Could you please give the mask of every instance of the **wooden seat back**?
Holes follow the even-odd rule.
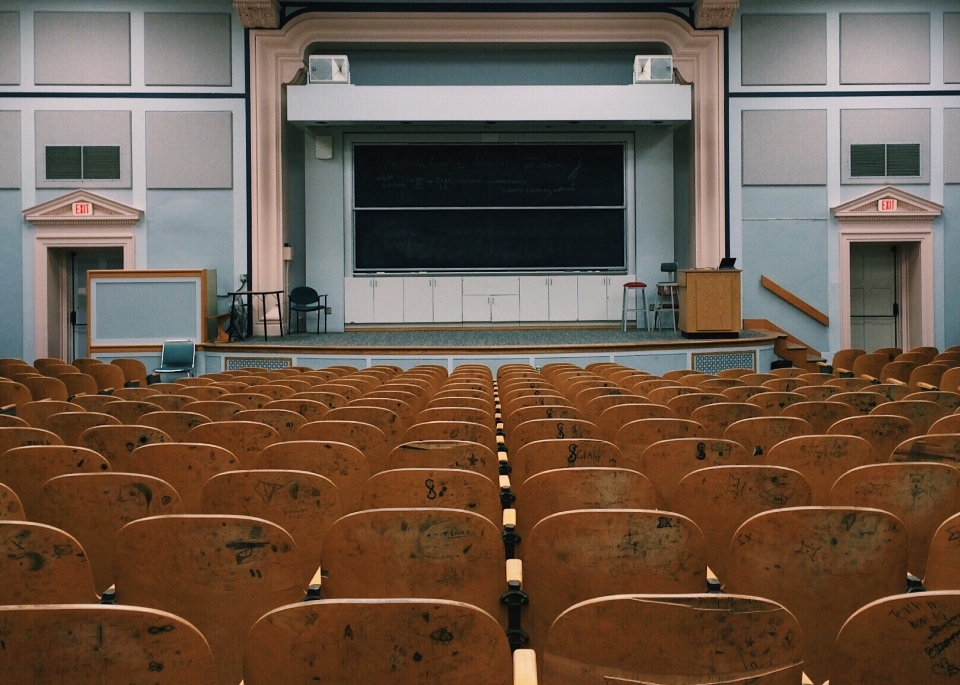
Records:
[[[279,432],[269,425],[258,421],[243,421],[234,419],[227,421],[217,421],[201,424],[193,428],[184,438],[184,442],[202,443],[219,446],[229,451],[241,461],[253,459],[267,446],[282,441]]]
[[[23,379],[23,383],[30,391],[33,400],[42,400],[47,399],[61,401],[67,401],[69,396],[66,385],[60,379],[46,376],[32,376]]]
[[[750,596],[719,594],[663,595],[624,594],[586,600],[564,611],[551,626],[544,648],[540,682],[546,685],[592,685],[603,682],[668,683],[672,685],[700,685],[706,683],[776,685],[801,682],[803,645],[802,632],[796,619],[789,611],[772,601]]]
[[[646,475],[654,485],[660,502],[669,510],[672,505],[672,501],[675,489],[683,478],[694,471],[711,466],[732,465],[747,463],[747,453],[740,444],[728,440],[708,438],[681,438],[659,442],[649,446],[640,457],[635,468]]]
[[[9,382],[0,382],[0,407],[4,407],[11,405],[18,407],[34,400],[29,388],[19,382],[11,381]]]
[[[638,420],[625,424],[618,432],[615,442],[627,459],[639,459],[647,447],[656,442],[680,438],[697,438],[705,436],[702,426],[695,421],[680,419],[661,419],[655,418]]]
[[[871,415],[881,415],[902,416],[909,419],[914,425],[916,435],[912,436],[925,434],[936,421],[948,413],[939,403],[920,399],[888,402],[880,405],[871,411]]]
[[[905,440],[896,446],[890,456],[890,462],[931,462],[944,463],[954,466],[960,466],[960,431],[950,433],[933,433]]]
[[[615,441],[617,433],[626,424],[637,420],[651,418],[680,418],[675,411],[667,406],[653,403],[648,400],[642,400],[610,406],[602,412],[596,422],[602,431],[605,439]]]
[[[855,378],[860,378],[867,376],[879,379],[881,371],[886,364],[894,360],[888,354],[880,353],[869,353],[856,357],[851,370]]]
[[[776,444],[789,438],[813,434],[813,430],[809,423],[799,418],[776,416],[765,416],[761,417],[744,419],[728,426],[724,433],[723,439],[740,443],[746,449],[749,456],[758,457],[766,453]]]
[[[69,604],[65,605],[37,606],[20,605],[0,607],[0,634],[4,634],[4,659],[0,660],[0,681],[22,685],[42,685],[75,681],[84,674],[96,677],[96,682],[109,685],[134,682],[141,674],[149,674],[151,683],[158,685],[177,685],[213,682],[214,672],[213,656],[204,636],[188,622],[172,614],[141,607]]]
[[[97,591],[101,593],[114,583],[113,567],[114,537],[119,530],[130,521],[151,516],[184,513],[180,496],[169,483],[149,475],[106,471],[107,472],[75,473],[53,477],[43,485],[38,495],[37,520],[65,531],[76,538],[82,546],[88,559]]]
[[[499,526],[502,521],[502,509],[498,484],[485,475],[472,470],[432,468],[403,468],[382,471],[374,475],[364,484],[361,499],[361,509],[412,508],[438,507],[463,510],[479,514]]]
[[[245,464],[245,468],[264,469],[300,470],[318,474],[330,480],[337,488],[344,514],[360,509],[361,488],[371,474],[366,458],[356,447],[347,444],[331,441],[295,440],[276,443],[265,448],[251,463]]]
[[[527,421],[538,419],[581,419],[585,417],[577,408],[567,405],[537,405],[528,407],[522,407],[514,410],[508,414],[503,412],[505,435],[509,438],[516,426]]]
[[[540,440],[558,439],[563,440],[600,439],[604,437],[601,431],[597,425],[584,419],[569,419],[546,418],[529,420],[514,427],[510,435],[509,449],[518,450],[528,443]]]
[[[238,391],[231,391],[217,398],[221,401],[231,402],[242,405],[246,410],[257,409],[261,409],[274,400],[269,395],[259,392],[258,393],[255,388],[251,390],[246,389]]]
[[[209,418],[201,414],[187,411],[168,411],[164,410],[145,414],[139,419],[139,425],[153,427],[165,433],[171,441],[182,442],[191,429],[201,424],[210,422]]]
[[[386,437],[387,442],[390,446],[399,443],[404,430],[403,423],[395,412],[382,407],[372,406],[365,406],[357,404],[349,404],[345,406],[332,409],[324,416],[322,420],[337,421],[350,421],[366,423],[373,425],[380,429]]]
[[[464,469],[483,474],[494,481],[498,475],[498,456],[487,446],[467,441],[435,440],[426,440],[401,443],[392,449],[387,457],[384,470],[411,468]]]
[[[334,421],[322,419],[321,420],[304,424],[294,436],[297,441],[305,440],[346,443],[355,447],[363,454],[373,472],[381,470],[390,446],[384,433],[374,425],[355,421]]]
[[[285,530],[264,519],[244,516],[203,516],[176,515],[144,518],[127,524],[116,534],[115,561],[116,597],[119,604],[143,606],[170,612],[190,622],[205,636],[214,655],[217,685],[236,685],[242,677],[243,642],[249,629],[266,612],[278,606],[297,601],[303,597],[301,563],[295,542]]]
[[[128,454],[138,447],[148,444],[171,442],[171,437],[158,428],[142,425],[102,425],[89,428],[82,433],[78,441],[81,447],[86,447],[98,453],[110,462],[114,460],[118,454]]]
[[[463,421],[481,424],[495,431],[494,414],[485,409],[458,407],[442,407],[436,406],[426,408],[415,417],[416,423],[435,421]]]
[[[710,404],[726,402],[727,398],[717,393],[696,392],[677,396],[667,402],[668,408],[675,412],[678,418],[686,419],[690,419],[692,412],[699,408]]]
[[[789,468],[800,472],[812,487],[812,505],[823,506],[828,505],[831,488],[838,478],[852,469],[870,464],[878,463],[878,458],[872,446],[866,439],[857,436],[833,434],[835,435],[812,435],[789,438],[777,444],[766,453],[756,459],[758,463]]]
[[[834,375],[839,375],[842,369],[844,371],[852,372],[854,360],[858,357],[867,353],[865,350],[857,348],[848,348],[836,351],[831,361]]]
[[[815,683],[822,683],[828,678],[835,638],[845,620],[862,606],[875,599],[904,591],[907,568],[908,536],[903,523],[890,513],[878,510],[841,507],[800,507],[774,510],[755,515],[741,525],[732,540],[725,589],[731,593],[756,595],[778,602],[797,617],[804,635],[804,670]]]
[[[504,631],[491,616],[476,607],[455,601],[406,598],[391,600],[338,599],[284,606],[267,613],[253,627],[247,640],[244,659],[244,684],[249,685],[273,685],[277,683],[307,683],[321,678],[344,683],[474,683],[488,685],[510,685],[514,683],[510,650]]]
[[[122,425],[118,419],[105,413],[92,411],[84,411],[80,412],[65,412],[52,415],[47,418],[46,425],[48,430],[58,435],[65,445],[81,446],[80,439],[81,434],[87,429],[95,426],[110,425]]]
[[[60,445],[30,445],[13,448],[0,455],[0,482],[6,484],[16,492],[27,518],[35,521],[39,511],[39,497],[43,483],[56,476],[73,473],[90,473],[110,470],[109,463],[98,453],[86,448]]]
[[[810,424],[815,434],[826,434],[830,426],[842,419],[860,414],[854,408],[847,404],[839,402],[817,401],[804,401],[785,407],[780,416],[800,418]]]
[[[0,520],[25,520],[25,514],[20,499],[14,490],[5,484],[0,483]]]
[[[232,417],[233,421],[247,421],[264,424],[276,430],[281,441],[292,439],[299,428],[307,422],[305,418],[295,411],[276,408],[264,408],[262,409],[250,409],[239,412]]]
[[[65,531],[45,524],[27,521],[0,520],[0,579],[0,605],[73,603],[80,604],[97,602],[97,595],[89,562],[80,543]]]
[[[465,440],[485,445],[493,449],[496,445],[495,433],[487,426],[460,421],[430,421],[412,425],[404,434],[402,441],[407,442],[423,440]]]
[[[746,402],[760,407],[765,416],[779,416],[785,408],[793,404],[806,401],[806,397],[795,392],[781,392],[773,390],[756,394],[747,399]]]
[[[732,402],[725,399],[722,401],[706,405],[696,409],[691,413],[689,419],[703,425],[704,437],[721,439],[725,430],[731,424],[744,419],[765,416],[762,407],[744,402]]]
[[[97,364],[88,366],[86,373],[93,377],[100,392],[110,391],[124,387],[126,380],[123,370],[118,366],[111,364]]]
[[[146,366],[140,360],[131,358],[118,358],[111,361],[110,364],[119,367],[123,373],[126,382],[137,382],[139,388],[146,388],[148,383]]]
[[[610,467],[635,468],[636,460],[629,460],[614,443],[603,440],[589,439],[576,441],[570,440],[553,439],[536,441],[529,443],[510,455],[512,487],[518,487],[534,474],[549,470],[574,467]]]
[[[627,592],[664,593],[702,592],[706,586],[706,551],[702,533],[690,519],[678,514],[650,509],[583,509],[552,514],[536,523],[523,542],[524,591],[531,597],[523,628],[530,634],[530,646],[540,650],[545,644],[549,627],[562,612],[577,603],[588,599]]]
[[[943,417],[938,420],[928,429],[927,434],[934,434],[960,433],[960,412]]]
[[[940,391],[923,390],[911,393],[902,398],[904,401],[919,400],[931,401],[940,405],[943,409],[945,415],[954,414],[960,407],[960,393],[940,390]]]
[[[915,434],[914,424],[909,419],[899,416],[869,415],[867,416],[856,416],[841,420],[831,426],[828,430],[828,434],[853,435],[864,438],[873,446],[876,456],[875,461],[879,462],[888,461],[894,449],[903,442]]]
[[[955,513],[941,523],[935,532],[930,542],[923,583],[924,587],[929,591],[952,590],[960,590],[960,513]]]
[[[721,582],[726,578],[730,552],[730,543],[734,534],[743,523],[756,514],[775,509],[811,505],[811,487],[800,472],[782,467],[755,465],[712,466],[698,470],[684,477],[676,487],[671,502],[671,509],[690,518],[701,528],[706,544],[708,565]]]
[[[41,400],[25,403],[17,408],[17,416],[27,422],[26,423],[35,428],[45,429],[46,419],[50,416],[57,413],[72,411],[84,411],[83,407],[74,403],[51,400]]]

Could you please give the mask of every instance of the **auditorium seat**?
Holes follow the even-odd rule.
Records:
[[[48,525],[31,521],[0,520],[0,586],[0,605],[77,603],[81,604],[98,602],[98,597],[89,562],[80,543],[65,531]],[[2,651],[1,665],[6,659],[6,652]],[[4,634],[0,640],[10,637]]]
[[[345,421],[366,423],[377,427],[382,431],[388,444],[392,446],[400,441],[403,434],[403,426],[397,414],[390,410],[382,407],[353,404],[348,404],[345,406],[332,409],[323,417],[322,421]]]
[[[504,431],[508,441],[515,427],[526,421],[538,419],[584,419],[583,413],[574,407],[562,404],[547,404],[516,408],[508,413],[504,411]]]
[[[281,409],[264,409],[250,409],[239,412],[232,417],[232,421],[240,421],[261,423],[270,427],[278,433],[281,441],[292,439],[299,428],[307,422],[303,416],[293,411]]]
[[[25,514],[19,498],[12,488],[0,482],[0,520],[25,520]]]
[[[690,420],[697,422],[703,427],[703,435],[706,437],[719,439],[723,437],[723,433],[730,424],[743,419],[764,416],[763,411],[759,406],[742,402],[732,402],[725,398],[724,400],[697,408],[689,416]]]
[[[702,533],[690,519],[672,512],[646,509],[584,509],[551,514],[537,523],[522,542],[524,590],[531,599],[522,623],[530,638],[530,646],[536,650],[544,648],[549,627],[562,612],[579,602],[598,597],[626,593],[694,593],[706,590],[706,551]]]
[[[453,421],[431,421],[422,423],[417,423],[408,428],[401,441],[406,442],[425,440],[465,440],[485,445],[492,448],[497,444],[494,432],[488,427],[467,422]]]
[[[867,388],[871,385],[871,381],[858,377],[840,377],[825,382],[824,385],[835,387],[839,388],[841,392],[855,392]]]
[[[109,364],[119,367],[123,373],[125,381],[124,386],[128,383],[138,383],[137,387],[142,389],[147,387],[148,383],[146,366],[140,360],[131,358],[115,358]]]
[[[7,407],[12,405],[15,408],[34,400],[29,388],[20,383],[11,381],[9,382],[0,382],[0,407]]]
[[[267,613],[252,628],[246,642],[243,673],[245,685],[273,685],[277,683],[335,682],[340,683],[441,683],[445,685],[518,685],[536,682],[535,665],[529,662],[530,680],[514,679],[512,659],[520,659],[529,650],[522,650],[512,658],[505,632],[490,615],[477,607],[456,601],[400,598],[387,601],[355,599],[337,599],[287,605]]]
[[[26,516],[31,520],[37,520],[39,496],[43,484],[51,478],[64,474],[98,472],[110,470],[110,466],[106,459],[93,450],[79,447],[52,444],[46,445],[31,444],[5,450],[0,455],[0,481],[14,490],[19,498]]]
[[[878,406],[871,411],[871,415],[901,416],[910,420],[914,425],[915,432],[912,436],[925,434],[936,421],[947,413],[941,405],[931,401],[918,399],[914,400],[905,400],[888,402]]]
[[[908,394],[903,399],[904,401],[921,400],[936,402],[944,409],[944,415],[951,414],[960,409],[960,393],[948,391],[923,390]]]
[[[667,402],[667,407],[674,411],[678,418],[685,419],[690,419],[692,412],[700,407],[711,404],[724,402],[728,399],[722,395],[714,393],[697,392],[677,396]]]
[[[889,401],[884,395],[874,392],[869,389],[865,389],[860,391],[841,392],[833,395],[826,401],[837,402],[841,402],[850,406],[862,415],[868,415],[878,406]]]
[[[485,517],[497,526],[501,525],[503,508],[500,498],[499,484],[484,474],[472,470],[416,467],[408,467],[382,471],[371,476],[363,486],[360,509],[418,508],[436,508],[459,509],[475,513]]]
[[[659,418],[634,420],[621,427],[617,433],[615,442],[628,461],[639,459],[645,449],[652,444],[664,440],[682,438],[703,437],[704,433],[703,427],[694,421],[681,419]]]
[[[529,420],[515,426],[510,433],[509,449],[518,450],[527,444],[535,441],[552,439],[565,440],[601,439],[604,437],[599,427],[593,423],[583,419],[571,419],[545,418]]]
[[[295,435],[296,441],[313,440],[339,442],[354,446],[366,457],[372,472],[380,471],[391,446],[383,432],[374,425],[356,421],[332,421],[325,418],[318,421],[307,423],[300,428]]]
[[[815,434],[825,434],[831,425],[842,419],[860,414],[854,408],[847,404],[839,402],[819,401],[803,401],[791,405],[784,408],[780,415],[786,417],[793,417],[803,419],[810,424]]]
[[[108,425],[94,426],[85,430],[80,436],[78,442],[80,447],[86,447],[98,453],[111,463],[121,454],[126,455],[138,447],[148,444],[167,442],[172,442],[171,437],[161,430],[150,426],[134,424],[125,424],[121,425]]]
[[[721,391],[721,394],[728,398],[729,402],[744,402],[751,397],[760,393],[768,392],[768,389],[760,385],[748,385],[744,384],[737,386],[731,387]]]
[[[843,373],[852,373],[853,364],[857,357],[867,354],[865,350],[856,348],[848,348],[836,351],[831,361],[832,372],[837,377]]]
[[[121,387],[113,391],[113,397],[123,400],[144,401],[151,397],[158,397],[162,395],[159,392],[147,387]]]
[[[305,423],[321,419],[330,410],[327,406],[317,401],[289,398],[290,399],[276,400],[269,401],[263,408],[269,410],[277,409],[295,412],[303,418]]]
[[[769,451],[774,445],[788,438],[812,434],[813,430],[809,423],[799,418],[778,416],[763,416],[761,417],[743,419],[729,425],[724,432],[723,439],[737,442],[745,448],[749,456],[757,457]]]
[[[102,413],[105,406],[110,403],[115,402],[119,399],[111,395],[99,394],[75,394],[68,399],[70,403],[78,405],[82,411]],[[73,374],[78,376],[82,374]]]
[[[105,404],[101,412],[116,417],[122,424],[135,424],[142,415],[149,412],[163,410],[160,406],[145,400],[131,400],[117,399],[116,401]]]
[[[267,446],[282,441],[279,432],[267,424],[256,421],[246,421],[236,420],[236,415],[228,421],[215,421],[198,425],[189,432],[183,440],[187,443],[201,443],[220,446],[229,451],[243,463],[255,457]]]
[[[741,387],[747,385],[737,378],[729,377],[719,377],[717,378],[711,378],[702,381],[696,386],[705,392],[721,393],[725,390],[735,387]]]
[[[187,404],[196,402],[195,398],[183,395],[175,394],[162,394],[151,396],[150,402],[160,407],[165,411],[179,411]]]
[[[845,473],[855,468],[880,462],[872,446],[866,439],[857,436],[832,434],[834,435],[811,435],[789,438],[776,444],[765,454],[757,458],[757,463],[784,467],[799,471],[811,486],[813,506],[826,506],[829,502],[830,490],[837,479]]]
[[[131,683],[148,673],[151,683],[158,685],[182,685],[213,682],[214,672],[213,656],[205,639],[195,627],[178,616],[146,608],[99,605],[54,604],[45,606],[23,605],[0,607],[0,634],[4,634],[4,658],[0,660],[0,682],[30,685],[76,682],[90,678],[104,684]]]
[[[960,414],[956,413],[943,417],[934,423],[928,430],[928,434],[960,433]]]
[[[900,416],[869,415],[867,416],[855,416],[841,420],[831,426],[828,430],[828,434],[852,435],[863,437],[873,446],[877,462],[888,461],[894,449],[903,442],[915,434],[915,427],[910,420]]]
[[[26,420],[11,413],[4,413],[0,412],[0,427],[31,427],[29,423]],[[11,406],[11,411],[15,410]]]
[[[898,360],[885,364],[877,375],[876,378],[882,383],[898,382],[904,384],[908,383],[912,372],[920,365],[918,362],[898,358]]]
[[[554,469],[574,467],[607,467],[636,468],[637,459],[625,456],[616,445],[608,441],[595,439],[574,440],[560,439],[550,439],[532,442],[511,453],[509,459],[512,470],[510,476],[513,487],[518,488],[530,477],[537,473]]]
[[[563,611],[550,628],[542,653],[541,685],[594,685],[598,683],[669,683],[673,685],[700,685],[711,683],[730,685],[782,685],[801,682],[804,637],[796,618],[780,604],[758,597],[724,594],[644,595],[621,594],[583,601]]]
[[[705,537],[707,565],[722,583],[726,577],[730,553],[730,544],[734,534],[743,523],[753,516],[765,511],[788,507],[809,506],[812,502],[811,487],[800,472],[783,467],[759,465],[728,465],[703,468],[684,476],[677,485],[670,499],[670,509],[686,516],[696,523]]]
[[[173,442],[182,442],[189,431],[200,424],[210,422],[209,418],[201,414],[187,411],[157,411],[142,415],[139,420],[139,425],[154,427],[164,432]]]
[[[833,395],[839,393],[841,389],[834,386],[828,385],[824,383],[819,385],[812,385],[801,387],[796,389],[797,393],[802,395],[809,401],[824,401]]]
[[[541,471],[528,477],[517,490],[517,500],[522,508],[518,515],[516,529],[522,540],[538,521],[554,513],[579,509],[657,509],[660,504],[654,486],[646,476],[635,470],[611,467],[574,467]]]
[[[82,412],[65,412],[51,415],[46,421],[47,430],[56,434],[60,437],[64,444],[69,445],[80,446],[80,435],[87,429],[94,426],[107,425],[121,425],[120,421],[114,417],[104,413],[92,411],[84,411]]]
[[[337,487],[343,511],[347,513],[358,510],[360,506],[362,486],[370,476],[370,468],[364,454],[352,445],[333,441],[311,440],[295,440],[276,443],[267,447],[250,463],[244,464],[245,469],[276,469],[309,471],[327,478]]]
[[[195,400],[181,406],[182,410],[203,415],[207,417],[212,422],[229,421],[237,413],[244,410],[244,406],[235,402],[219,399],[214,400]]]
[[[949,464],[955,466],[960,465],[960,431],[950,433],[933,433],[904,440],[894,448],[889,460],[893,462],[919,462],[924,461]]]
[[[85,372],[94,378],[99,392],[110,393],[117,389],[124,387],[126,381],[124,373],[117,365],[100,363],[89,365]]]
[[[27,387],[33,400],[42,400],[46,399],[58,401],[67,401],[69,394],[66,386],[60,379],[46,376],[30,376],[22,379],[22,384]]]
[[[769,391],[755,394],[746,400],[746,403],[760,407],[765,416],[779,416],[785,408],[793,404],[806,401],[806,397],[795,392],[779,391]]]
[[[588,418],[596,423],[602,414],[607,408],[624,404],[646,404],[650,403],[649,399],[641,396],[630,391],[625,391],[619,394],[608,394],[600,395],[588,400],[583,406],[582,410],[584,418]]]
[[[142,474],[106,471],[99,472],[73,473],[52,477],[39,490],[36,519],[41,522],[60,529],[75,537],[82,546],[88,559],[97,591],[101,593],[114,584],[113,563],[115,534],[128,522],[150,516],[184,513],[180,496],[170,484],[158,478]]]
[[[873,600],[905,591],[908,553],[908,535],[903,523],[892,514],[878,510],[843,507],[799,507],[768,511],[751,517],[734,533],[725,586],[727,592],[760,596],[779,603],[796,616],[804,635],[804,670],[815,684],[823,683],[829,676],[834,641],[844,621],[858,609]]]
[[[252,516],[268,520],[287,531],[297,544],[301,561],[302,579],[305,588],[319,567],[321,546],[324,536],[332,524],[344,514],[338,489],[332,481],[318,474],[301,470],[241,470],[224,472],[211,477],[204,485],[201,497],[201,510],[202,514],[239,515]]]
[[[960,659],[960,642],[956,641],[955,617],[960,614],[960,592],[945,591],[917,594],[899,594],[878,599],[862,607],[847,620],[836,638],[833,660],[829,673],[830,685],[860,685],[867,682],[873,685],[938,685],[956,676]]]
[[[117,454],[111,466],[111,470],[151,475],[168,482],[180,494],[185,514],[196,514],[200,512],[201,494],[204,485],[208,479],[221,472],[243,468],[243,463],[226,448],[208,444],[166,442],[150,444],[139,447],[128,454]]]
[[[960,471],[950,465],[933,463],[885,463],[858,467],[843,474],[831,488],[830,505],[881,509],[897,516],[906,527],[909,537],[908,572],[919,578],[923,578],[931,539],[942,522],[960,509]]]
[[[645,450],[633,467],[649,478],[655,487],[660,502],[669,510],[676,487],[685,476],[699,469],[713,466],[732,465],[747,463],[748,454],[740,444],[728,440],[708,438],[682,438],[662,441],[652,444]]]
[[[51,400],[30,401],[17,408],[17,416],[23,419],[31,426],[35,428],[44,428],[47,418],[54,414],[69,411],[84,411],[83,407],[74,403]]]
[[[127,524],[116,535],[115,559],[116,601],[122,605],[144,606],[176,614],[196,626],[207,640],[214,656],[216,672],[215,685],[236,685],[242,677],[243,643],[251,626],[268,610],[302,599],[304,595],[300,557],[295,542],[285,530],[266,520],[247,516],[192,516],[175,515],[145,518]]]

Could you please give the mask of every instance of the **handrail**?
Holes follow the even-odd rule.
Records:
[[[762,286],[788,303],[795,307],[815,320],[825,326],[829,326],[829,317],[825,314],[762,274],[760,280]]]

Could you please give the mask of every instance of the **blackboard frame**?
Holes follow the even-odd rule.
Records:
[[[357,275],[386,274],[628,273],[630,146],[625,138],[596,140],[553,140],[545,142],[489,142],[463,141],[423,142],[350,142],[353,167],[346,175],[352,223],[352,272]],[[483,183],[523,185],[520,197],[496,190],[488,195],[475,193],[475,186]],[[532,249],[547,231],[556,236],[547,249]],[[455,168],[452,180],[425,167]],[[458,184],[469,191],[454,189],[454,197],[437,194]],[[386,192],[376,193],[372,181],[385,184]],[[488,168],[496,168],[493,182],[486,176]],[[568,184],[565,179],[575,175],[576,180]],[[399,182],[404,192],[394,190]]]

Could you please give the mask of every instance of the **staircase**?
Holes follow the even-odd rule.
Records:
[[[775,354],[781,358],[790,361],[795,367],[811,372],[819,372],[817,364],[825,361],[820,352],[810,347],[786,331],[765,319],[743,319],[743,329],[754,330],[775,337],[774,350]]]

